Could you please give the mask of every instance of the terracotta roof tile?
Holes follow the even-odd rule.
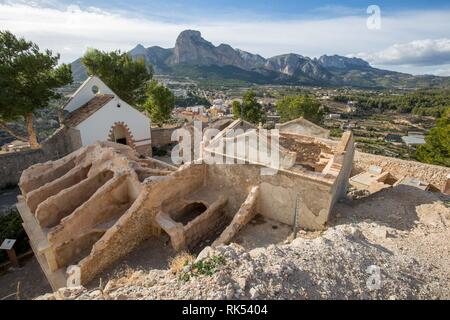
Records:
[[[65,125],[70,127],[74,127],[81,123],[114,98],[114,95],[98,94],[90,100],[85,104],[72,112],[71,112],[65,120]]]

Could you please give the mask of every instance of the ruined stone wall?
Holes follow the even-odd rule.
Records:
[[[286,224],[293,225],[296,213],[296,199],[298,199],[297,218],[297,225],[307,229],[313,229],[315,230],[324,228],[330,211],[331,195],[330,190],[331,186],[322,182],[311,180],[303,177],[281,173],[279,176],[261,176],[262,182],[260,186],[260,213],[265,216]]]
[[[79,264],[81,271],[82,283],[86,283],[94,277],[97,273],[110,265],[118,259],[135,249],[141,242],[159,234],[161,231],[160,227],[155,223],[155,217],[161,209],[163,202],[174,202],[180,198],[187,195],[203,185],[204,181],[204,165],[198,165],[189,170],[179,171],[170,176],[158,177],[153,180],[146,182],[144,189],[130,208],[103,236],[94,246],[89,256],[83,259]]]
[[[296,152],[297,154],[296,163],[314,163],[320,161],[320,156],[321,152],[330,154],[333,152],[331,148],[325,144],[318,141],[312,138],[304,137],[302,141],[299,141],[297,137],[289,134],[282,134],[279,141],[281,146],[282,146],[290,151]]]
[[[448,173],[450,175],[450,168],[439,166],[431,165],[413,161],[407,161],[399,159],[375,155],[360,152],[356,152],[353,166],[352,175],[368,170],[370,166],[375,165],[381,167],[385,171],[389,171],[397,180],[403,176],[411,176],[428,182],[442,190],[446,182]]]
[[[62,157],[80,148],[81,148],[81,137],[79,131],[73,128],[61,127],[50,137],[46,140],[42,142],[42,146],[41,147],[46,155],[57,159]]]
[[[294,174],[281,171],[274,175],[261,175],[261,166],[257,165],[236,165],[208,165],[207,178],[210,183],[216,183],[217,187],[227,193],[229,206],[229,212],[236,213],[241,205],[245,200],[253,186],[260,185],[260,192],[257,211],[264,216],[289,225],[292,225],[294,221],[296,201],[298,196],[298,225],[305,228],[312,229],[322,229],[328,217],[331,201],[331,185],[322,181]]]
[[[141,155],[146,156],[152,156],[152,146],[151,144],[147,144],[147,145],[136,146],[135,150]]]
[[[171,140],[172,133],[177,129],[181,127],[178,126],[173,126],[175,127],[163,128],[153,127],[151,128],[152,146],[153,147],[161,148],[172,143],[174,143],[175,142]]]
[[[216,240],[212,244],[213,247],[224,244],[228,244],[244,226],[248,223],[254,218],[257,213],[256,208],[257,210],[259,192],[260,186],[254,186],[251,191],[248,195],[245,201],[241,206],[238,212],[236,213],[231,222]]]
[[[78,266],[80,267],[81,277],[81,283],[87,283],[99,272],[106,268],[118,259],[130,252],[135,248],[143,241],[147,239],[157,231],[153,229],[152,218],[148,210],[145,206],[145,193],[142,193],[140,197],[136,200],[128,211],[118,220],[114,226],[107,231],[93,247],[90,254],[79,262]]]
[[[0,189],[17,184],[23,171],[24,170],[34,164],[57,159],[66,155],[77,149],[81,146],[81,142],[79,134],[75,129],[69,129],[65,127],[62,127],[55,132],[51,137],[41,143],[41,148],[34,150],[29,150],[4,154],[0,154],[0,182]]]
[[[207,211],[206,211],[195,219],[187,224],[183,229],[184,232],[185,242],[188,248],[192,249],[204,240],[211,238],[218,230],[223,230],[230,221],[229,217],[225,213],[225,207],[227,202],[226,197],[223,196],[210,206]]]
[[[0,189],[13,185],[17,184],[20,178],[22,171],[32,165],[36,163],[42,162],[42,159],[44,159],[44,155],[43,151],[39,149],[40,150],[30,150],[19,152],[0,154]]]
[[[304,119],[300,118],[285,123],[276,125],[276,129],[280,129],[280,133],[290,133],[309,136],[325,138],[329,138],[329,130],[320,127]]]
[[[332,191],[333,197],[331,204],[331,208],[333,208],[334,204],[341,198],[345,197],[347,193],[349,184],[349,180],[353,166],[353,160],[355,156],[355,147],[354,143],[353,136],[350,136],[348,145],[342,160],[342,166],[338,176],[335,181]]]

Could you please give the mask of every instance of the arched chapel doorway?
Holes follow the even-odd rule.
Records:
[[[110,141],[118,143],[127,145],[133,148],[135,148],[135,144],[133,136],[127,125],[123,122],[116,122],[111,128],[109,134],[109,139]]]

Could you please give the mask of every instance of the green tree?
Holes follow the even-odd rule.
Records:
[[[297,118],[302,117],[317,124],[321,122],[323,115],[320,102],[314,97],[309,95],[299,95],[295,96],[287,96],[277,101],[276,106],[277,111],[280,116],[282,122],[290,121]]]
[[[126,53],[122,53],[119,51],[105,52],[95,49],[89,49],[83,57],[82,62],[86,67],[89,75],[95,75],[102,79],[119,97],[128,103],[135,106],[141,106],[145,101],[145,91],[147,83],[152,78],[153,74],[152,68],[146,65],[144,59],[133,60],[131,56]]]
[[[426,143],[418,147],[415,155],[417,160],[422,162],[450,167],[450,108],[447,108],[443,114],[441,118],[436,121],[436,126],[430,130],[429,134],[425,138]]]
[[[244,120],[248,121],[252,123],[256,124],[260,122],[264,122],[265,118],[264,111],[261,105],[257,102],[255,94],[253,91],[250,90],[245,92],[244,97],[243,95],[242,103],[238,101],[234,101],[232,105],[233,118],[236,119],[240,118],[242,116]]]
[[[147,93],[147,99],[144,105],[145,110],[147,111],[150,116],[151,120],[160,127],[165,123],[171,118],[171,113],[174,107],[175,103],[175,98],[173,94],[169,89],[162,85],[159,85],[156,80],[152,80],[148,86]]]
[[[207,107],[211,107],[211,103],[205,97],[201,96],[198,95],[190,91],[189,91],[186,97],[176,97],[176,103],[175,103],[177,107],[187,107],[197,105],[202,105]]]
[[[54,90],[72,82],[72,73],[69,65],[63,64],[58,67],[59,54],[54,55],[50,50],[40,51],[38,45],[22,38],[18,38],[9,31],[0,31],[0,129],[6,131],[21,140],[29,141],[32,148],[38,148],[39,146],[33,124],[33,113],[38,110],[47,107],[51,100],[61,98],[61,94]],[[23,117],[25,118],[28,135],[27,138],[15,132],[7,126],[7,122],[16,121]]]
[[[241,116],[241,103],[238,101],[236,100],[232,102],[232,109],[233,119],[239,119]]]

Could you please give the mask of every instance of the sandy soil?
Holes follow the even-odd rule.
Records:
[[[270,219],[265,218],[258,214],[252,221],[243,228],[242,228],[233,241],[248,250],[251,250],[255,248],[266,247],[272,244],[281,244],[287,239],[292,232],[292,227]]]

